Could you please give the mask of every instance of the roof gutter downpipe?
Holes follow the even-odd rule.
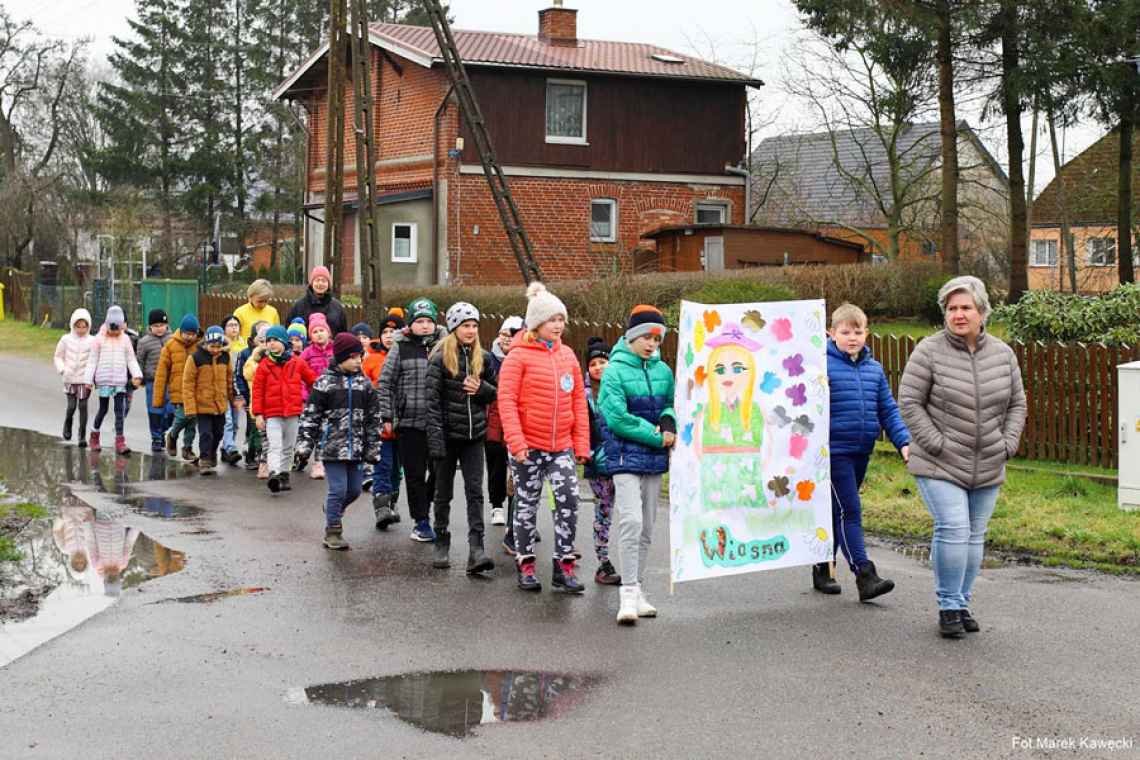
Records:
[[[750,174],[746,169],[739,167],[726,164],[725,171],[727,174],[744,177],[745,179],[745,207],[743,215],[743,224],[749,224],[752,211],[751,205],[752,201],[752,191]]]

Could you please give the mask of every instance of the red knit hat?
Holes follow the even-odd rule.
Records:
[[[316,266],[311,271],[308,280],[310,286],[317,277],[324,277],[331,285],[331,275],[329,269],[324,266]]]
[[[340,364],[355,355],[363,355],[363,350],[360,341],[357,337],[350,333],[342,333],[336,335],[333,341],[333,352],[335,363]]]

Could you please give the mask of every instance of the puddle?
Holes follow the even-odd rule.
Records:
[[[190,603],[209,604],[227,598],[244,596],[262,593],[271,590],[267,587],[247,587],[223,591],[206,593],[189,596],[159,600],[150,604],[179,603]]]
[[[529,671],[483,671],[472,670],[417,673],[328,684],[290,689],[285,700],[291,704],[315,704],[364,709],[379,709],[389,711],[402,720],[425,730],[461,738],[471,735],[477,726],[503,722],[527,722],[561,717],[584,697],[587,690],[600,680],[596,677]]]
[[[917,561],[928,568],[931,563],[931,549],[929,544],[916,544],[894,543],[890,545],[895,552]],[[1024,557],[987,552],[983,557],[982,564],[982,569],[995,569],[1030,564],[1030,560]]]
[[[42,529],[26,537],[19,547],[24,557],[19,561],[5,564],[1,580],[18,595],[39,590],[46,592],[39,601],[39,608],[34,617],[0,626],[0,667],[12,661],[114,604],[122,592],[149,580],[181,571],[185,565],[185,554],[167,547],[113,516],[85,506],[63,506],[58,516]]]
[[[124,497],[120,502],[131,508],[135,512],[146,516],[164,519],[176,519],[196,517],[204,514],[205,510],[182,501],[161,497],[140,495]]]

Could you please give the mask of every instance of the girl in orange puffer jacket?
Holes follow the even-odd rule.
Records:
[[[541,585],[535,574],[536,560],[533,549],[537,513],[544,481],[549,479],[555,500],[555,539],[552,586],[570,593],[582,593],[583,587],[575,575],[576,553],[574,547],[577,522],[578,494],[577,464],[588,462],[590,428],[583,379],[578,357],[560,340],[568,317],[564,304],[540,283],[533,283],[528,289],[527,329],[516,336],[500,371],[498,400],[504,438],[511,456],[511,468],[518,495],[513,527],[517,559],[518,586],[525,591],[541,591]]]

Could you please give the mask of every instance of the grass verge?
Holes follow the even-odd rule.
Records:
[[[34,520],[46,517],[49,512],[44,508],[36,504],[22,502],[10,504],[0,504],[0,562],[12,562],[21,560],[22,555],[16,546],[14,538],[27,524]]]
[[[1026,470],[1010,468],[986,536],[988,548],[1027,556],[1045,565],[1095,569],[1116,574],[1140,575],[1140,512],[1125,512],[1117,508],[1115,488],[1105,484],[1046,470]],[[863,489],[863,525],[869,533],[896,538],[929,541],[932,531],[932,521],[912,479],[898,455],[879,451],[873,458]]]
[[[21,321],[7,318],[0,321],[0,353],[13,353],[50,361],[59,339],[63,332],[53,328],[43,328]]]

